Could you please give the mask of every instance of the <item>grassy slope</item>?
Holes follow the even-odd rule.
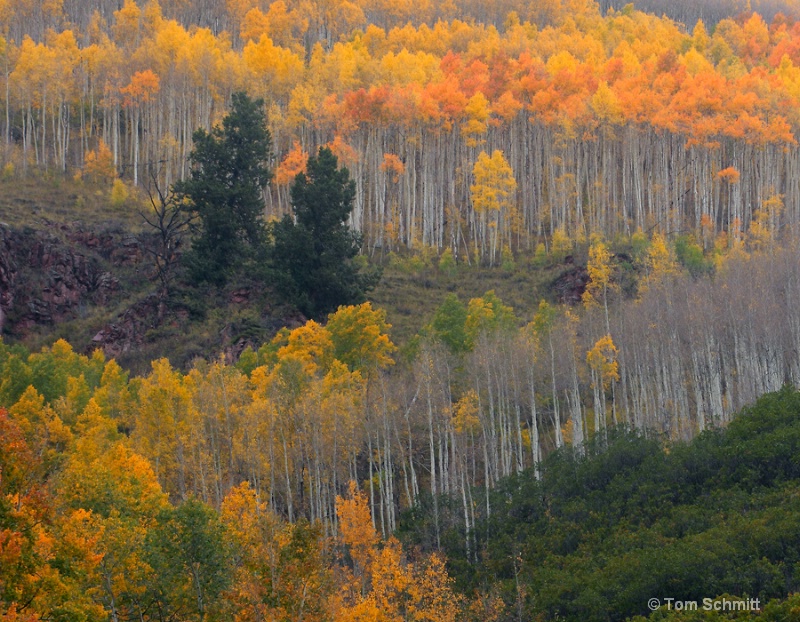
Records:
[[[24,178],[0,180],[0,221],[14,227],[43,227],[45,220],[64,223],[80,221],[102,230],[123,231],[138,233],[143,230],[141,217],[134,201],[129,201],[119,207],[110,207],[110,188],[73,181],[57,175],[31,175]]]
[[[526,258],[519,258],[515,266],[486,268],[461,264],[450,270],[439,270],[437,260],[397,259],[387,261],[381,282],[369,296],[374,304],[387,310],[387,320],[392,326],[391,335],[394,341],[401,345],[405,344],[426,324],[430,322],[435,312],[449,293],[455,293],[465,304],[472,298],[481,296],[492,289],[504,303],[512,307],[521,322],[530,322],[541,298],[553,302],[552,282],[566,269],[562,264],[546,264],[538,267]]]
[[[454,292],[465,302],[492,289],[506,303],[513,307],[521,321],[529,321],[540,299],[553,299],[552,282],[566,267],[560,264],[536,266],[528,259],[519,257],[515,266],[488,268],[460,265],[448,270],[439,269],[437,257],[393,257],[384,260],[384,278],[368,298],[376,305],[386,309],[392,338],[400,346],[406,344],[431,318],[448,293]],[[290,311],[277,305],[268,292],[259,292],[244,303],[231,303],[231,293],[245,284],[235,283],[219,294],[197,297],[196,292],[176,295],[174,312],[162,325],[147,332],[143,346],[136,351],[120,356],[120,362],[135,371],[146,371],[150,361],[166,355],[177,366],[186,366],[195,358],[224,350],[242,339],[257,344],[269,339],[285,320],[291,321]],[[51,223],[77,223],[96,232],[129,233],[140,234],[147,231],[139,212],[144,204],[133,199],[118,207],[110,207],[110,189],[62,178],[57,175],[31,176],[26,179],[0,180],[0,221],[16,229],[55,230]],[[112,271],[121,279],[121,290],[107,307],[83,306],[74,319],[52,326],[43,326],[22,341],[27,347],[37,349],[61,337],[68,339],[76,349],[83,350],[98,330],[116,319],[129,307],[153,290],[144,277],[149,268],[145,264],[137,269]]]
[[[519,255],[512,266],[485,267],[463,264],[447,269],[440,269],[438,257],[428,257],[424,254],[401,258],[391,255],[383,260],[384,271],[382,280],[369,297],[377,306],[387,309],[387,319],[392,326],[391,335],[397,344],[404,345],[428,323],[449,293],[455,293],[465,305],[471,298],[482,296],[491,289],[506,305],[511,306],[521,324],[532,320],[540,301],[559,302],[558,295],[571,295],[574,301],[580,301],[581,291],[573,291],[576,272],[584,271],[588,258],[588,247],[578,245],[571,256],[558,258],[548,255],[537,259],[534,255]],[[633,252],[630,239],[613,240],[610,245],[617,254],[615,260],[617,266],[614,277],[623,297],[628,298],[635,296],[640,275],[631,256]],[[563,275],[573,276],[556,286]]]

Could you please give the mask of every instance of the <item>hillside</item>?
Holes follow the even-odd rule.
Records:
[[[415,622],[799,620],[800,534],[800,249],[800,9],[797,0],[619,3],[615,0],[465,0],[394,2],[380,0],[0,0],[0,622]],[[760,602],[764,611],[706,612],[686,605],[705,602]]]
[[[269,295],[254,296],[248,282],[237,282],[200,304],[187,292],[177,291],[159,317],[155,268],[152,254],[155,232],[142,218],[152,209],[141,192],[115,204],[106,185],[31,174],[27,179],[0,181],[0,226],[2,234],[3,337],[36,350],[60,338],[67,338],[77,350],[88,352],[97,346],[127,368],[144,373],[152,360],[166,355],[177,367],[188,367],[194,358],[211,358],[223,354],[233,361],[247,345],[257,348],[285,325],[295,326],[303,319]],[[501,268],[459,265],[445,266],[435,254],[376,256],[369,261],[382,266],[383,278],[371,295],[373,301],[387,310],[394,341],[403,346],[428,322],[448,292],[467,300],[492,289],[518,309],[533,309],[542,297],[557,302],[567,291],[555,281],[575,267],[558,261],[534,263],[532,256]],[[577,281],[564,287],[577,287],[579,298],[583,282],[579,274]]]
[[[441,504],[442,520],[452,525],[439,536],[458,588],[469,594],[477,590],[498,590],[510,611],[525,619],[551,619],[583,621],[625,620],[638,615],[654,620],[789,620],[796,605],[774,606],[763,615],[712,616],[668,615],[667,599],[698,602],[702,613],[703,598],[760,599],[762,609],[769,600],[786,598],[800,587],[798,537],[800,533],[800,472],[796,458],[800,445],[800,393],[788,388],[764,397],[734,418],[726,429],[709,431],[688,443],[669,443],[658,437],[647,438],[617,430],[593,441],[587,448],[573,447],[550,455],[542,465],[539,477],[529,470],[499,483],[491,493],[491,514],[478,502],[478,519],[468,534],[459,526],[458,509]],[[429,505],[410,512],[399,528],[406,545],[428,548],[436,541]],[[659,598],[664,610],[649,614],[648,599]]]
[[[549,620],[791,620],[797,606],[800,477],[796,457],[800,442],[800,393],[790,387],[766,396],[732,420],[726,429],[708,430],[688,444],[609,429],[588,443],[553,451],[538,467],[462,493],[474,497],[473,520],[464,530],[457,495],[422,494],[396,524],[403,543],[393,539],[391,506],[370,501],[377,488],[392,484],[381,471],[367,481],[358,476],[358,437],[365,422],[352,417],[371,393],[361,374],[390,364],[391,343],[368,328],[373,321],[380,330],[380,315],[367,308],[343,311],[324,329],[309,326],[258,356],[274,361],[251,369],[249,379],[219,364],[198,367],[184,377],[160,360],[149,377],[130,380],[115,363],[76,355],[64,341],[32,357],[17,348],[1,347],[0,401],[12,407],[0,410],[0,531],[4,544],[0,578],[0,606],[5,616],[37,621],[64,614],[98,621],[114,615],[159,621],[162,615],[200,621],[290,615],[306,620],[382,619],[474,621]],[[758,602],[763,611],[725,613],[658,611],[644,619],[653,597],[661,602]],[[302,433],[321,464],[286,450],[292,433]],[[423,476],[424,439],[400,437],[401,445],[422,447],[417,458],[404,467]],[[279,476],[304,482],[293,492],[270,480],[270,466]],[[354,322],[366,328],[355,342],[349,330]],[[366,422],[380,440],[382,421]],[[333,496],[339,476],[347,491]],[[285,390],[294,395],[294,401],[278,401]],[[473,415],[461,409],[462,426]],[[291,439],[293,451],[306,440]]]

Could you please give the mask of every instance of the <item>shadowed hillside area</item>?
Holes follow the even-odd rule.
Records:
[[[767,602],[785,597],[798,589],[800,473],[796,458],[800,442],[800,394],[789,388],[764,397],[735,417],[726,429],[706,432],[686,445],[614,430],[582,448],[573,447],[553,454],[542,464],[539,475],[529,470],[499,483],[484,501],[476,497],[478,519],[470,532],[457,528],[459,508],[441,503],[441,534],[434,534],[431,502],[409,512],[400,529],[404,543],[430,549],[440,539],[458,587],[468,593],[490,586],[501,594],[508,607],[524,619],[613,620],[647,617],[652,620],[789,620],[798,603],[795,595],[783,604]],[[723,595],[735,601],[759,598],[764,614],[703,612],[703,599],[720,600]],[[669,612],[669,599],[699,603],[698,613]],[[647,604],[654,597],[664,605],[651,616]]]

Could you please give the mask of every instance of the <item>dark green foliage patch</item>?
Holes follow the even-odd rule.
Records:
[[[565,447],[544,461],[541,481],[530,471],[504,481],[490,495],[489,512],[482,502],[480,522],[470,535],[459,524],[457,510],[444,517],[450,522],[442,540],[459,588],[470,594],[477,589],[499,589],[510,609],[529,619],[591,621],[624,620],[636,615],[649,616],[648,600],[652,598],[702,602],[725,594],[743,598],[759,598],[762,605],[773,599],[784,599],[800,588],[800,392],[787,388],[766,396],[733,420],[727,429],[706,431],[689,443],[667,443],[620,430],[610,435],[607,443],[589,443],[583,452]],[[403,524],[403,536],[409,544],[430,545],[432,524],[418,510]],[[762,619],[754,617],[694,617],[659,611],[652,619]]]

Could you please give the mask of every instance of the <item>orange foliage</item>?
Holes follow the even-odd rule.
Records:
[[[91,180],[98,182],[110,183],[117,177],[117,172],[114,165],[113,156],[109,148],[103,140],[101,139],[96,150],[92,150],[86,153],[83,174]]]
[[[121,88],[120,92],[123,96],[123,106],[128,107],[133,107],[143,103],[150,102],[153,97],[159,92],[160,82],[158,75],[148,68],[147,70],[134,73],[128,86]]]
[[[380,167],[382,171],[392,174],[392,179],[394,183],[398,183],[400,176],[404,174],[405,170],[405,166],[402,160],[397,155],[389,153],[384,154],[384,159]]]
[[[509,122],[516,116],[523,107],[522,103],[516,99],[514,95],[510,91],[506,91],[500,96],[492,106],[492,112],[504,122]]]
[[[722,180],[730,184],[735,184],[739,182],[740,178],[740,173],[733,165],[721,170],[717,173],[717,177]]]
[[[470,144],[478,144],[486,128],[508,124],[525,108],[537,122],[557,125],[573,136],[591,135],[597,125],[644,124],[686,136],[690,145],[718,146],[723,136],[763,144],[794,144],[794,130],[800,126],[800,73],[800,24],[779,16],[769,25],[755,12],[740,21],[721,20],[711,37],[701,22],[687,35],[669,21],[638,12],[616,13],[581,24],[566,17],[570,3],[548,2],[537,8],[509,13],[502,32],[480,23],[451,19],[459,7],[388,3],[383,0],[302,3],[226,0],[224,9],[244,49],[231,49],[232,41],[163,17],[159,4],[125,1],[109,26],[93,20],[90,46],[81,48],[82,37],[67,30],[49,35],[46,44],[24,40],[13,57],[10,81],[22,104],[43,105],[56,89],[75,99],[84,79],[103,92],[105,105],[118,101],[130,109],[175,95],[176,84],[202,85],[214,102],[223,102],[233,89],[245,87],[276,101],[275,122],[292,132],[301,123],[316,122],[334,134],[344,135],[363,124],[413,126],[421,123],[449,132],[457,125]],[[430,26],[394,22],[403,16],[432,17],[437,13],[447,18]],[[125,53],[137,62],[123,63]],[[521,20],[545,20],[535,25]]]
[[[337,512],[340,528],[339,540],[349,553],[353,568],[343,568],[341,589],[334,599],[334,620],[343,622],[347,620],[382,621],[411,619],[435,622],[455,622],[463,600],[452,591],[452,579],[448,576],[443,559],[434,554],[416,564],[407,563],[401,544],[393,537],[382,543],[373,527],[367,497],[351,481],[349,499],[337,498]]]
[[[337,158],[339,162],[346,166],[351,166],[359,161],[359,156],[355,149],[344,141],[340,135],[336,135],[333,141],[329,142],[326,146],[330,149]]]
[[[301,172],[305,172],[308,160],[308,153],[303,150],[299,142],[295,141],[292,149],[288,152],[275,171],[275,183],[280,186],[285,186],[292,183],[297,174]]]

